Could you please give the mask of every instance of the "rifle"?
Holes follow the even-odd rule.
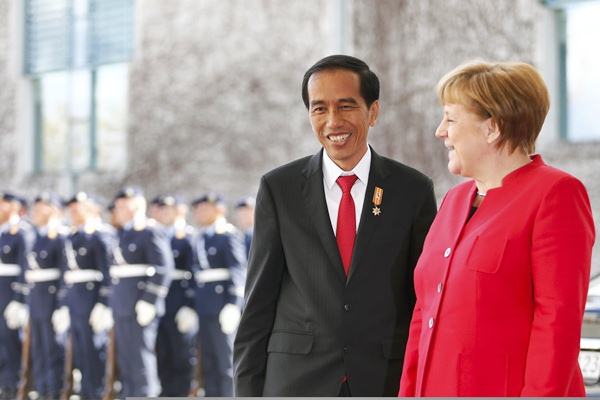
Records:
[[[17,400],[25,400],[29,398],[28,394],[31,384],[31,370],[30,359],[31,341],[30,324],[28,321],[23,328],[23,340],[22,347],[21,362],[20,381],[17,394]]]
[[[65,358],[63,378],[63,387],[60,396],[60,400],[68,400],[73,393],[73,341],[72,334],[68,334],[65,346]]]
[[[112,327],[109,333],[109,338],[107,350],[107,355],[105,371],[105,385],[104,394],[101,400],[113,400],[115,395],[114,390],[114,384],[118,373],[118,369],[116,357],[116,350],[115,329],[116,328]]]
[[[201,395],[200,391],[204,388],[204,381],[203,368],[201,356],[201,347],[200,343],[199,334],[197,334],[197,340],[195,340],[195,344],[194,348],[195,350],[196,364],[195,362],[193,373],[191,385],[188,397],[197,397]]]

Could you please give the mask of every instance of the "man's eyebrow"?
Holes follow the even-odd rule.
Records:
[[[339,102],[350,103],[354,104],[358,104],[358,103],[355,98],[349,97],[351,98],[342,98],[338,99]]]
[[[358,104],[357,100],[351,97],[347,98],[341,98],[337,99],[337,102],[342,103],[348,103],[356,105],[358,105]],[[326,101],[317,99],[318,100],[313,100],[310,102],[310,106],[321,105],[325,104],[325,102]]]

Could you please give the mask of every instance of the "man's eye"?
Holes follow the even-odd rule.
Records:
[[[312,107],[312,112],[315,113],[319,113],[324,111],[324,107],[314,107],[313,109]]]

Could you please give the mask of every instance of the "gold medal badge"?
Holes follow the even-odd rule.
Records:
[[[373,202],[374,206],[372,210],[373,215],[378,216],[379,216],[382,212],[380,207],[382,203],[383,195],[383,189],[379,187],[375,187],[375,189],[373,197]]]

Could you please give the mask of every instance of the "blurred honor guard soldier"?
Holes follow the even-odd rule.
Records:
[[[192,272],[192,267],[195,261],[192,241],[193,229],[186,222],[185,218],[187,207],[179,198],[169,195],[156,197],[155,219],[163,226],[163,230],[170,242],[174,260],[175,268],[172,274],[172,280],[165,304],[165,314],[160,320],[156,346],[158,365],[158,371],[162,388],[161,396],[186,397],[190,390],[192,375],[192,352],[195,334],[198,329],[198,317],[193,307],[194,291],[194,284]]]
[[[18,329],[23,326],[27,319],[27,310],[24,304],[24,288],[23,273],[27,266],[26,255],[30,251],[31,241],[31,233],[21,219],[19,215],[21,204],[18,197],[11,193],[5,192],[0,194],[0,399],[11,399],[16,397],[21,360],[21,346]]]
[[[254,222],[254,217],[255,199],[252,197],[243,197],[236,205],[236,220],[238,228],[243,232],[244,236],[244,243],[246,250],[246,254],[249,254],[253,234]]]
[[[195,302],[200,324],[199,335],[202,362],[204,373],[205,393],[206,397],[219,396],[233,396],[232,369],[232,358],[233,336],[239,323],[241,306],[243,301],[243,287],[245,283],[245,273],[246,257],[241,233],[225,219],[225,207],[222,197],[214,193],[210,193],[192,201],[194,219],[201,229],[195,242],[198,263],[195,275],[197,285]]]
[[[119,242],[113,252],[115,264],[109,268],[112,282],[112,291],[109,302],[114,317],[117,362],[123,387],[122,396],[157,396],[160,392],[155,349],[158,319],[164,312],[164,300],[168,293],[173,261],[171,249],[164,235],[158,230],[154,221],[145,219],[146,202],[141,191],[128,186],[117,193],[114,208],[116,223],[124,228],[119,235]],[[98,316],[98,322],[103,320]]]
[[[103,231],[100,219],[98,215],[98,205],[85,192],[79,192],[67,201],[68,209],[72,225],[72,230],[66,248],[68,268],[64,275],[64,281],[66,285],[66,298],[70,319],[72,344],[74,357],[74,365],[81,371],[82,377],[80,394],[84,398],[100,399],[102,395],[103,364],[100,358],[100,351],[94,344],[94,334],[89,320],[93,308],[98,304],[105,309],[107,302],[107,298],[110,282],[108,271],[111,261],[108,233]],[[54,325],[57,332],[66,327]]]
[[[32,251],[28,256],[28,268],[25,272],[25,280],[29,287],[28,301],[30,316],[31,347],[34,387],[42,399],[57,399],[61,389],[64,353],[62,345],[57,341],[57,333],[53,327],[57,325],[67,325],[68,311],[59,307],[63,302],[61,287],[63,274],[67,267],[67,260],[65,252],[65,242],[64,227],[60,225],[61,200],[55,193],[43,192],[35,198],[31,215],[32,221],[36,229],[36,236]]]

